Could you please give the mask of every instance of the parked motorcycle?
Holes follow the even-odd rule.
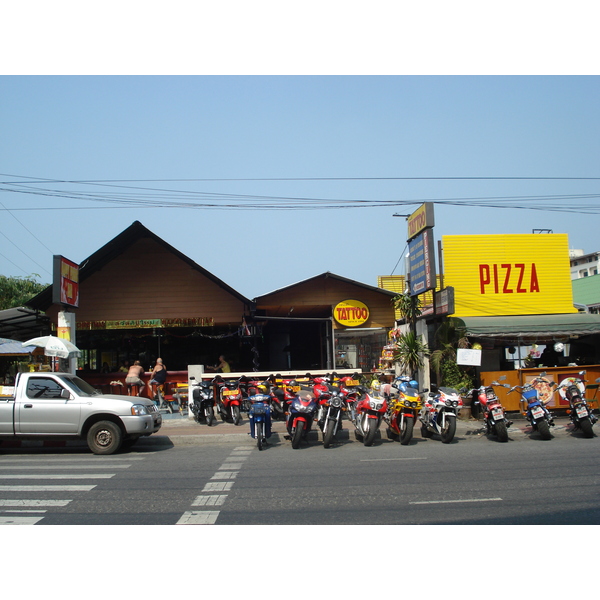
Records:
[[[585,396],[585,380],[580,378],[570,377],[560,383],[557,389],[562,398],[569,402],[569,408],[567,412],[574,427],[574,430],[581,430],[585,438],[590,438],[594,437],[593,426],[598,420],[588,405]],[[582,377],[586,374],[585,370],[578,373]]]
[[[440,435],[442,443],[450,443],[454,438],[456,431],[456,427],[459,410],[464,405],[459,393],[456,389],[448,387],[441,387],[435,392],[431,392],[427,390],[422,391],[427,394],[424,400],[424,404],[419,414],[419,419],[421,422],[421,435],[425,438],[430,438],[435,434]]]
[[[288,432],[287,438],[292,440],[292,448],[297,449],[300,445],[302,440],[306,440],[311,429],[317,410],[317,403],[313,393],[308,390],[302,390],[293,397],[289,406],[286,423],[286,428]]]
[[[270,385],[270,392],[272,400],[272,415],[275,420],[284,420],[286,417],[286,413],[289,405],[301,388],[294,379],[284,379],[278,374],[267,379]]]
[[[399,440],[402,445],[408,445],[413,437],[414,425],[417,419],[422,406],[422,401],[419,395],[418,388],[418,383],[407,376],[401,376],[396,378],[392,384],[392,393],[388,402],[388,410],[385,418],[388,425],[386,432],[389,439]]]
[[[477,393],[477,398],[474,400],[475,404],[480,405],[483,411],[484,420],[486,427],[486,434],[491,434],[496,436],[500,442],[507,442],[509,438],[508,435],[508,428],[513,424],[506,416],[502,405],[494,390],[494,386],[500,386],[510,388],[509,384],[502,384],[498,381],[494,381],[488,386],[482,386],[478,389],[470,390],[468,394]],[[504,375],[499,379],[505,379]]]
[[[516,390],[520,390],[522,401],[525,405],[525,410],[524,415],[529,422],[533,431],[537,431],[542,439],[547,440],[551,439],[550,427],[554,426],[553,416],[545,407],[551,396],[547,398],[542,398],[540,391],[540,383],[549,390],[551,390],[550,382],[544,377],[546,373],[542,373],[539,377],[534,378],[531,382],[523,386],[516,385],[510,388],[508,394]]]
[[[344,397],[339,387],[332,385],[330,376],[321,378],[315,378],[313,390],[319,407],[318,412],[317,422],[323,434],[323,442],[324,448],[329,448],[337,432],[342,429],[342,417],[343,413],[346,409]]]
[[[215,381],[218,391],[218,399],[217,408],[222,421],[229,421],[236,425],[240,425],[242,420],[241,416],[242,398],[242,394],[239,381],[225,381],[220,377],[216,377]]]
[[[359,386],[359,390],[361,394],[358,400],[349,406],[351,420],[354,425],[356,438],[363,441],[364,446],[372,446],[378,430],[387,410],[387,403],[386,398],[381,395],[379,386],[375,385],[370,388]]]
[[[271,395],[258,393],[249,397],[246,401],[250,404],[248,412],[250,425],[250,436],[257,441],[257,446],[259,451],[263,449],[267,444],[267,440],[271,435]]]
[[[194,377],[190,378],[192,386],[192,402],[190,407],[194,416],[194,420],[199,423],[205,423],[211,427],[215,417],[214,412],[215,400],[214,402],[213,381],[196,381]]]

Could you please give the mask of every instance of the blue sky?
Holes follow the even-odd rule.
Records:
[[[327,271],[376,286],[377,275],[404,274],[404,263],[397,263],[405,247],[406,221],[392,215],[412,213],[423,201],[449,202],[455,199],[530,197],[513,202],[526,207],[559,195],[598,194],[600,180],[439,179],[435,178],[575,178],[600,177],[600,115],[598,109],[600,78],[593,76],[0,76],[1,181],[0,270],[1,274],[23,276],[36,273],[49,283],[54,253],[79,262],[137,220],[249,298]],[[534,228],[569,234],[570,247],[599,251],[597,214],[435,204],[436,240],[445,234],[530,233]],[[59,197],[55,195],[93,193],[105,201],[115,192],[137,192],[146,187],[142,200],[158,201],[160,190],[173,190],[170,200],[187,202],[186,193],[207,194],[215,207],[227,203],[231,208],[163,208]],[[285,198],[339,200],[339,208],[245,209],[240,199],[226,200],[214,193],[270,197],[269,205],[283,204]],[[79,183],[40,182],[37,178],[74,181],[120,180],[118,188]],[[52,191],[52,196],[18,193],[16,184],[38,181],[33,187]],[[553,201],[558,208],[578,204],[599,206],[598,197]],[[373,201],[412,202],[405,205],[373,206]],[[347,206],[351,200],[370,200],[361,208]]]

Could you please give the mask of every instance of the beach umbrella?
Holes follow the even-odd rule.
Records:
[[[72,356],[80,356],[80,350],[68,340],[49,335],[51,336],[44,336],[31,339],[22,343],[22,347],[33,346],[43,348],[45,356],[57,357],[66,359]]]

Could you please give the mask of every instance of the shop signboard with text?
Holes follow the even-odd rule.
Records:
[[[501,235],[484,235],[442,236],[445,284],[454,288],[455,317],[571,313],[577,312],[573,305],[568,239],[567,234],[505,234]]]
[[[409,261],[410,283],[410,295],[414,296],[436,288],[435,251],[433,233],[433,229],[426,229],[414,239],[409,242]]]
[[[345,327],[357,327],[368,321],[370,314],[368,307],[363,303],[361,301],[348,299],[339,303],[334,307],[333,314],[335,320],[341,325]]]

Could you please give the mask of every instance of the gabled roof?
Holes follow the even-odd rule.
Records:
[[[122,254],[137,241],[143,238],[150,238],[217,285],[247,305],[252,305],[251,301],[229,286],[145,227],[141,222],[135,221],[134,223],[79,264],[79,280],[80,284],[111,261]],[[28,306],[45,311],[52,305],[52,285],[48,287],[28,302]]]
[[[391,297],[397,296],[396,292],[373,286],[368,285],[328,272],[318,275],[307,279],[273,291],[258,297],[254,299],[255,304],[262,298],[301,286],[319,279],[332,279],[366,289],[372,291]]]

